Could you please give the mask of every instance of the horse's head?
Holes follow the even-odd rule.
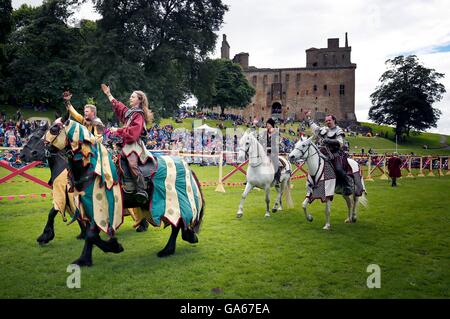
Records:
[[[23,147],[20,153],[20,158],[23,162],[44,161],[45,157],[44,141],[42,138],[49,127],[47,122],[43,122],[38,128],[38,129],[29,136],[29,140]]]
[[[66,147],[67,143],[67,137],[61,117],[54,122],[50,128],[46,133],[44,137],[45,143],[54,147],[59,150],[63,150]],[[67,125],[68,120],[65,124]]]
[[[243,162],[249,157],[249,152],[252,144],[256,138],[253,132],[252,132],[246,131],[248,132],[245,132],[241,139],[239,141],[238,154],[237,161],[242,163]]]
[[[294,148],[289,154],[289,161],[291,162],[295,162],[299,160],[306,160],[310,155],[310,148],[312,144],[312,137],[311,137],[307,139],[306,138],[302,138],[295,144]]]

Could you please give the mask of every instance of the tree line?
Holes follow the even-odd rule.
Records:
[[[0,103],[43,105],[62,110],[62,91],[68,90],[72,91],[74,104],[79,106],[94,102],[100,111],[111,109],[100,90],[100,83],[108,83],[117,98],[126,101],[133,90],[141,90],[147,93],[153,111],[160,117],[171,116],[188,96],[195,95],[199,101],[199,106],[244,107],[249,103],[255,91],[245,78],[239,65],[226,60],[215,60],[208,57],[214,50],[218,31],[223,23],[223,17],[228,8],[221,0],[94,0],[94,9],[101,17],[98,21],[83,20],[73,24],[74,11],[87,0],[44,0],[42,6],[32,7],[25,4],[13,11],[10,0],[0,2]]]

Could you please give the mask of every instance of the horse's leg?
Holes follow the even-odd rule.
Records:
[[[238,211],[236,216],[237,218],[241,218],[243,215],[243,205],[246,198],[249,192],[253,189],[253,185],[247,182],[245,189],[242,195]]]
[[[54,239],[54,221],[56,214],[57,216],[58,211],[52,207],[49,212],[47,222],[45,226],[42,234],[37,238],[37,242],[41,245],[45,244]]]
[[[112,237],[107,241],[102,240],[99,234],[100,230],[96,225],[90,233],[88,231],[88,236],[92,243],[102,250],[102,251],[106,253],[110,252],[115,253],[120,253],[124,250],[123,246],[119,243],[116,237]]]
[[[304,211],[305,217],[307,221],[312,222],[313,220],[313,216],[307,212],[307,206],[309,203],[309,199],[307,198],[306,197],[302,204],[303,209]]]
[[[270,204],[270,183],[269,185],[265,187],[265,196],[266,206],[266,210],[265,217],[270,217],[270,212],[269,208]]]
[[[85,223],[84,223],[81,221],[77,219],[77,221],[79,225],[80,229],[80,233],[76,238],[76,239],[83,240],[85,239],[86,235],[86,227]]]
[[[353,194],[354,202],[352,212],[351,219],[350,219],[352,223],[356,223],[357,219],[357,209],[359,202],[359,197],[354,195]]]
[[[93,242],[93,237],[99,233],[96,234],[94,230],[90,227],[87,227],[86,234],[85,243],[81,256],[76,260],[71,263],[74,264],[81,266],[86,266],[88,267],[92,265],[92,252],[94,243]]]
[[[352,208],[353,210],[352,198],[349,196],[342,195],[345,200],[348,208],[348,217],[345,219],[345,223],[351,223],[352,217]]]
[[[181,223],[176,227],[172,225],[171,227],[172,229],[170,237],[165,247],[160,251],[157,254],[158,257],[165,257],[174,254],[176,246],[176,242],[179,231],[181,227]]]
[[[275,189],[277,190],[277,196],[274,205],[273,209],[272,207],[272,212],[274,213],[281,209],[281,204],[282,188],[282,184],[281,183],[277,185],[275,185]]]
[[[325,230],[330,230],[331,228],[330,220],[331,206],[331,201],[327,199],[325,207],[325,216],[326,222],[324,227],[322,228]]]
[[[181,227],[182,235],[182,239],[188,242],[193,244],[198,242],[198,238],[195,232],[192,230],[188,228]]]

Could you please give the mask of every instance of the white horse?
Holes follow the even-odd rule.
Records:
[[[312,215],[307,212],[307,205],[315,199],[320,199],[327,204],[325,210],[326,222],[323,229],[327,230],[331,229],[330,218],[331,202],[334,194],[341,194],[340,189],[335,192],[336,180],[336,175],[332,165],[320,151],[318,147],[313,143],[312,138],[302,139],[296,143],[294,148],[289,155],[289,160],[292,162],[300,160],[304,160],[307,164],[309,173],[306,184],[307,190],[307,194],[305,199],[302,204],[306,219],[311,222],[313,219]],[[365,208],[368,202],[365,196],[366,191],[360,168],[357,162],[349,158],[348,162],[351,167],[353,175],[350,179],[353,191],[353,194],[349,196],[343,196],[347,204],[348,210],[348,216],[345,223],[355,223],[357,219],[357,209],[359,201]]]
[[[279,156],[279,160],[283,162],[283,167],[281,171],[280,183],[274,183],[274,177],[275,173],[273,165],[264,148],[258,141],[255,135],[257,133],[247,131],[239,141],[238,158],[238,162],[243,162],[248,156],[249,162],[246,177],[247,181],[245,189],[242,196],[236,218],[243,217],[243,204],[249,192],[255,187],[265,190],[266,211],[265,216],[270,217],[269,207],[270,203],[270,187],[274,185],[278,193],[272,212],[276,212],[282,209],[282,195],[286,191],[286,201],[289,207],[293,207],[293,202],[291,197],[290,182],[291,169],[290,164],[285,158]]]

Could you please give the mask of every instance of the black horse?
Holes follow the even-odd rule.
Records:
[[[51,177],[48,183],[51,187],[58,177],[63,178],[67,175],[67,160],[62,152],[52,147],[45,150],[43,136],[48,129],[48,125],[45,121],[37,130],[30,135],[28,143],[24,145],[20,153],[20,159],[24,162],[28,162],[39,161],[48,163],[51,173]],[[37,238],[37,242],[41,245],[46,244],[54,239],[54,220],[59,211],[64,217],[64,209],[72,217],[76,212],[73,204],[73,193],[68,192],[68,186],[63,183],[53,190],[53,205],[48,214],[47,222],[41,235]],[[86,225],[81,221],[77,219],[80,229],[80,233],[76,238],[80,240],[85,239],[86,231]],[[55,199],[57,196],[60,200],[60,203]]]
[[[66,121],[64,127],[60,124],[55,124],[50,128],[49,132],[46,136],[45,148],[48,149],[53,147],[65,152],[68,156],[68,170],[72,180],[72,184],[76,192],[82,192],[90,185],[95,182],[96,177],[89,171],[93,166],[83,164],[83,161],[75,158],[77,154],[70,147],[72,141],[68,139],[67,130],[72,125],[80,125],[72,121]],[[85,219],[87,224],[86,231],[85,244],[81,256],[72,263],[82,266],[92,266],[92,252],[94,245],[105,252],[120,253],[124,249],[111,232],[109,241],[102,240],[99,235],[101,224],[97,224],[97,220],[88,217]],[[199,192],[199,198],[201,198],[201,208],[195,220],[193,219],[188,226],[181,219],[176,223],[170,223],[172,231],[169,239],[166,245],[156,256],[163,257],[174,254],[176,246],[176,241],[181,228],[182,234],[182,239],[190,243],[197,243],[198,239],[196,233],[198,233],[203,216],[204,208],[204,198],[198,181],[193,171],[191,171],[195,186]],[[150,188],[147,190],[149,193],[149,202],[144,204],[135,201],[132,194],[123,193],[123,208],[136,207],[149,208],[152,192]],[[165,216],[162,219],[167,226],[169,223]],[[148,183],[149,187],[153,185],[152,183]],[[119,184],[121,189],[123,186]]]

